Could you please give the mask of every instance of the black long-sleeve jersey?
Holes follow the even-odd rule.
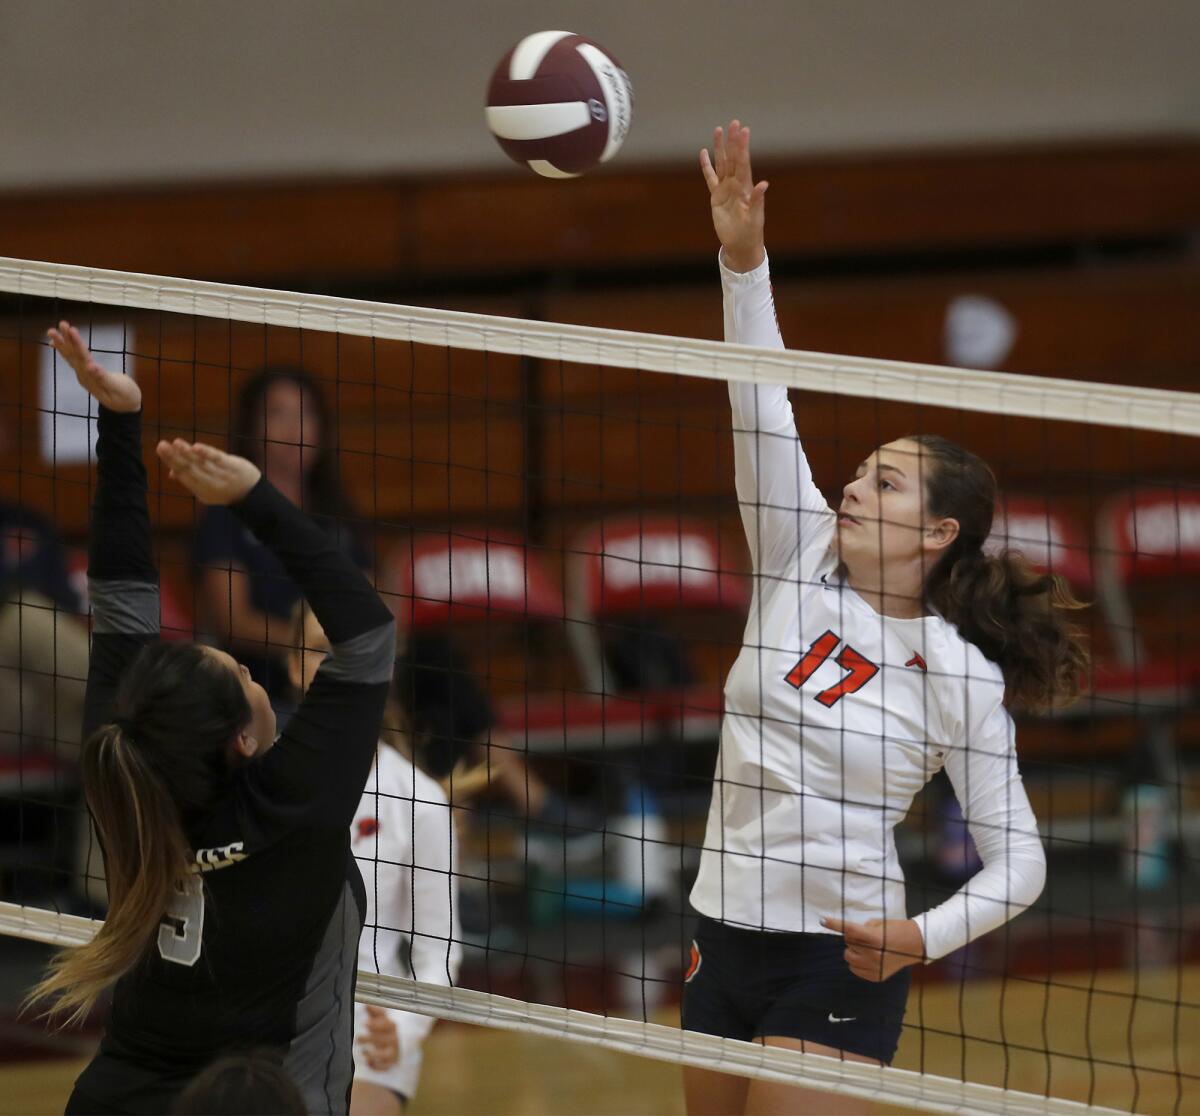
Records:
[[[228,794],[208,816],[188,827],[196,865],[187,891],[177,897],[144,960],[115,986],[111,1018],[97,1055],[79,1078],[68,1111],[164,1112],[187,1081],[221,1053],[264,1047],[282,1049],[285,1067],[302,1090],[309,1113],[346,1112],[351,1079],[354,976],[366,895],[349,846],[350,827],[374,756],[394,655],[394,626],[391,615],[351,560],[318,528],[264,479],[232,510],[279,557],[308,600],[333,645],[304,700],[273,749],[231,772]],[[85,736],[106,721],[122,672],[144,645],[158,637],[158,592],[147,506],[139,416],[100,409],[97,491],[93,506],[89,574],[94,623],[84,729]]]

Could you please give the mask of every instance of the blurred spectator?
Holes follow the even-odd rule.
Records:
[[[456,803],[465,792],[473,795],[484,789],[508,801],[520,816],[562,826],[565,820],[565,804],[525,762],[523,750],[495,728],[494,708],[466,656],[449,635],[434,631],[411,632],[396,665],[395,688],[400,723],[409,737],[416,761],[435,778],[446,780],[455,772],[470,766],[469,778],[456,774],[451,784]]]
[[[244,388],[231,423],[230,451],[251,459],[284,495],[304,509],[329,530],[364,569],[369,566],[369,542],[365,530],[353,520],[353,509],[339,482],[336,455],[328,444],[331,421],[325,400],[307,373],[296,367],[267,368]],[[277,708],[286,711],[290,689],[284,655],[289,641],[292,613],[301,595],[276,558],[223,507],[209,507],[201,518],[195,543],[195,558],[200,570],[205,624],[221,646],[236,654],[268,692]]]
[[[280,1063],[279,1056],[263,1052],[219,1058],[193,1079],[177,1098],[172,1109],[174,1116],[299,1116],[305,1116],[306,1110],[301,1093]]]
[[[17,753],[23,742],[34,741],[50,750],[61,744],[60,755],[77,757],[88,656],[88,634],[78,615],[82,606],[69,580],[65,551],[53,525],[27,509],[0,501],[0,752]]]

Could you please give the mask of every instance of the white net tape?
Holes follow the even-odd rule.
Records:
[[[799,389],[1005,415],[1069,421],[1200,436],[1200,397],[1190,393],[946,367],[791,350],[777,351],[727,343],[499,317],[29,261],[0,257],[0,291],[383,339],[722,380],[762,381]]]
[[[537,1004],[467,989],[452,988],[359,971],[356,997],[360,1002],[411,1011],[440,1018],[585,1043],[628,1054],[805,1086],[891,1104],[905,1104],[931,1112],[1008,1114],[1012,1116],[1049,1116],[1086,1113],[1115,1115],[1122,1110],[1027,1094],[899,1069],[872,1066],[683,1031],[660,1024],[597,1015],[581,1011]],[[0,932],[63,947],[82,944],[95,933],[96,923],[88,919],[0,902]]]

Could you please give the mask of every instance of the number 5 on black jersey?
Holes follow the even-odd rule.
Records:
[[[878,672],[880,668],[847,643],[836,657],[835,662],[849,673],[839,682],[816,695],[816,700],[830,708],[843,697],[862,689]],[[801,659],[785,677],[787,683],[799,690],[825,661],[831,656],[841,641],[839,636],[830,629],[815,640]]]

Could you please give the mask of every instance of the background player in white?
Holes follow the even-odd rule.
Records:
[[[871,452],[845,487],[836,514],[813,483],[785,388],[731,382],[737,494],[756,577],[743,647],[726,683],[726,708],[706,838],[691,904],[702,914],[685,983],[683,1025],[689,1029],[867,1062],[890,1062],[901,1032],[911,964],[944,956],[1032,905],[1044,885],[1045,857],[1016,763],[1013,724],[1006,707],[1039,709],[1074,698],[1087,658],[1064,613],[1075,604],[1058,578],[1035,575],[1018,556],[984,554],[995,503],[995,479],[983,461],[949,441],[928,435],[900,438]],[[765,182],[753,183],[747,130],[734,121],[700,157],[721,249],[726,340],[781,348],[763,239]],[[983,869],[945,903],[910,920],[893,831],[921,787],[942,767],[949,776],[983,860]],[[697,1069],[684,1070],[689,1113],[860,1111],[865,1103]]]
[[[398,739],[394,745],[381,740],[351,831],[351,846],[366,885],[367,909],[358,957],[359,969],[449,986],[456,979],[462,956],[457,889],[457,854],[451,809],[443,787],[415,764]],[[353,1116],[387,1116],[399,1113],[416,1092],[421,1068],[423,1043],[435,1020],[429,1015],[355,1004],[356,1061],[350,1111]],[[288,663],[290,680],[299,693],[306,691],[329,650],[328,639],[313,612],[302,601],[297,607],[293,646]],[[399,724],[394,688],[385,725]]]

